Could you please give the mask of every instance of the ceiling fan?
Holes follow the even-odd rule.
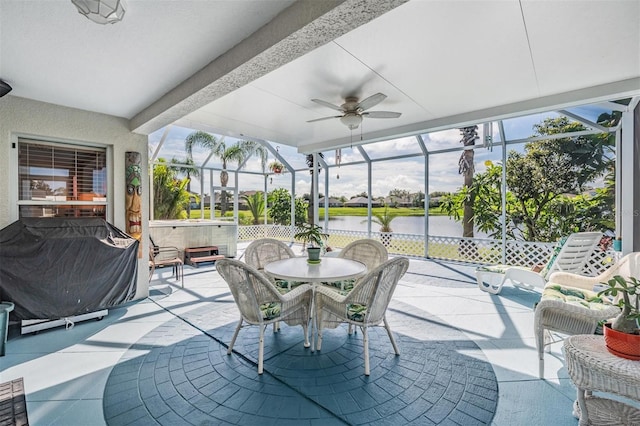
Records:
[[[341,112],[343,115],[330,116],[307,121],[308,123],[330,119],[337,118],[351,130],[358,128],[364,117],[375,118],[397,118],[401,116],[401,113],[388,111],[365,111],[383,101],[387,96],[381,93],[377,93],[361,101],[356,97],[349,97],[345,98],[345,102],[340,106],[335,105],[329,102],[319,99],[311,99],[313,102]]]

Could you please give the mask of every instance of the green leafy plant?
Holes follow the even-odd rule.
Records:
[[[371,221],[376,224],[380,225],[380,232],[385,232],[389,233],[392,232],[391,223],[399,214],[389,210],[386,206],[383,212],[372,212],[372,216]]]
[[[242,194],[241,197],[246,203],[249,210],[252,216],[250,224],[254,225],[258,225],[263,217],[265,210],[264,193],[259,191],[251,195]]]
[[[309,247],[321,247],[324,240],[328,239],[328,234],[322,232],[322,228],[315,224],[305,223],[300,226],[300,229],[294,236],[294,239],[309,245]]]
[[[274,162],[269,163],[269,171],[270,169],[273,173],[278,174],[282,173],[284,170],[284,165],[281,163],[277,161],[272,161]]]
[[[622,296],[618,302],[618,306],[622,308],[622,312],[615,319],[611,325],[612,329],[628,334],[640,334],[638,323],[640,319],[640,281],[633,276],[627,279],[617,274],[606,283],[608,287],[597,294],[600,296],[605,295],[615,297]]]

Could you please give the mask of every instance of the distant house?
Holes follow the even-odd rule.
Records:
[[[344,207],[367,207],[368,203],[368,198],[364,197],[355,197],[344,203]],[[372,200],[372,207],[379,207],[383,205],[380,201],[376,200]]]
[[[413,196],[402,197],[394,196],[389,196],[384,199],[385,205],[392,207],[413,207]]]
[[[342,207],[343,205],[342,201],[336,198],[330,197],[329,197],[328,201],[329,207]],[[325,202],[325,198],[324,197],[319,199],[319,207],[323,207]]]
[[[250,191],[240,191],[238,198],[238,210],[248,210],[248,206],[246,202],[242,197],[242,195],[252,196],[254,194],[260,191]],[[221,193],[216,191],[214,194],[214,201],[215,205],[219,207],[221,200]],[[234,196],[233,192],[227,191],[227,201],[228,205],[233,205]],[[204,203],[205,207],[210,207],[210,196],[206,195],[204,198]]]

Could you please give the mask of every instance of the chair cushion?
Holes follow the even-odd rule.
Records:
[[[281,294],[285,294],[297,287],[305,283],[301,282],[295,281],[288,281],[280,279],[276,279],[275,282],[275,286],[277,289]]]
[[[354,321],[363,322],[367,311],[367,306],[359,304],[347,304],[347,319]]]
[[[567,236],[560,238],[554,247],[552,254],[549,260],[539,273],[544,277],[546,277],[554,263],[562,248],[566,242],[568,238]]]
[[[263,320],[269,320],[274,319],[280,317],[281,313],[281,302],[267,302],[269,303],[264,303],[260,305],[260,309],[262,313]]]
[[[542,300],[558,300],[570,304],[583,307],[594,310],[603,310],[612,304],[607,298],[599,296],[596,292],[588,290],[565,286],[560,285],[558,284],[550,283],[545,286],[542,295]]]
[[[332,282],[322,282],[322,284],[336,289],[341,295],[346,295],[353,289],[356,279],[349,279],[345,280]]]
[[[487,272],[501,274],[505,274],[507,269],[514,268],[516,268],[526,270],[531,270],[531,268],[519,266],[507,265],[488,265],[486,266],[482,266],[477,268],[476,271]]]

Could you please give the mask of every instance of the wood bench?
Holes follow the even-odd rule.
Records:
[[[185,263],[197,267],[199,263],[206,262],[214,262],[217,260],[224,259],[226,256],[218,254],[218,246],[209,246],[205,247],[185,248]]]

